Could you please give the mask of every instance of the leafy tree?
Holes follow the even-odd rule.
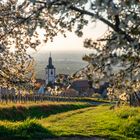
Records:
[[[84,46],[88,48],[94,49],[96,53],[92,54],[84,58],[90,62],[90,70],[87,71],[88,75],[93,75],[93,84],[99,85],[101,81],[107,81],[111,83],[111,87],[112,91],[116,89],[118,94],[124,92],[131,97],[138,99],[136,92],[139,91],[139,66],[140,68],[139,60],[140,38],[140,0],[73,0],[23,0],[22,2],[14,0],[7,0],[7,2],[0,1],[0,29],[1,33],[0,36],[1,52],[0,59],[2,60],[1,63],[6,63],[10,64],[11,62],[9,57],[7,57],[7,62],[4,54],[5,50],[11,56],[8,47],[12,47],[16,48],[13,54],[16,58],[16,54],[18,54],[18,61],[26,62],[25,58],[30,61],[26,52],[27,48],[36,48],[36,46],[40,44],[40,40],[38,36],[37,28],[44,28],[44,41],[47,42],[50,38],[52,41],[54,36],[58,35],[59,32],[65,36],[67,31],[74,31],[80,38],[83,34],[82,30],[84,26],[88,25],[88,22],[95,22],[99,20],[108,26],[108,30],[107,30],[102,38],[96,40],[88,39],[84,40]],[[6,78],[5,73],[7,75],[11,74],[11,71],[5,72],[5,67],[0,68],[4,81]],[[21,62],[20,64],[26,69],[24,65]]]

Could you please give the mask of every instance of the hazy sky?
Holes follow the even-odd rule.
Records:
[[[93,23],[88,25],[88,26],[84,28],[84,33],[83,37],[80,38],[78,37],[73,33],[69,33],[69,31],[66,35],[68,36],[66,38],[61,35],[59,35],[56,37],[55,37],[53,42],[50,42],[50,41],[45,44],[42,44],[37,48],[38,52],[37,50],[38,54],[40,52],[61,51],[84,51],[88,50],[83,47],[83,42],[85,38],[90,38],[95,39],[100,37],[104,34],[107,29],[106,25],[100,22],[96,22],[98,23]]]

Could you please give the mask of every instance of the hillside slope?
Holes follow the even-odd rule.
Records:
[[[79,140],[106,140],[110,139],[115,140],[140,140],[140,108],[135,108],[126,106],[119,108],[111,110],[109,105],[90,106],[86,104],[76,103],[60,103],[62,104],[55,103],[50,104],[42,106],[43,110],[37,107],[33,108],[30,105],[28,107],[33,109],[29,110],[27,106],[26,115],[29,116],[19,120],[19,116],[15,114],[15,119],[8,119],[8,116],[4,119],[0,117],[0,139],[12,139],[16,140],[20,139],[43,140]],[[61,112],[61,105],[64,108]],[[11,112],[7,112],[8,115]],[[39,104],[35,106],[40,106]]]

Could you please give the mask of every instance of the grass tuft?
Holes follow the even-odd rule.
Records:
[[[18,137],[32,139],[36,139],[48,137],[51,137],[53,134],[45,128],[34,119],[28,119],[26,120],[15,128],[13,132],[14,132],[15,136]]]
[[[139,112],[137,108],[131,107],[131,108],[127,106],[123,106],[125,107],[118,108],[116,111],[117,116],[120,118],[124,119],[128,119],[130,117],[136,116],[138,113]]]

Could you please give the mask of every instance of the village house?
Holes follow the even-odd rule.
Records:
[[[86,80],[78,79],[80,80],[76,80],[72,81],[71,85],[67,88],[70,89],[72,89],[78,92],[79,94],[79,96],[85,96],[86,93],[87,95],[87,91],[90,87],[89,82],[90,81]]]

